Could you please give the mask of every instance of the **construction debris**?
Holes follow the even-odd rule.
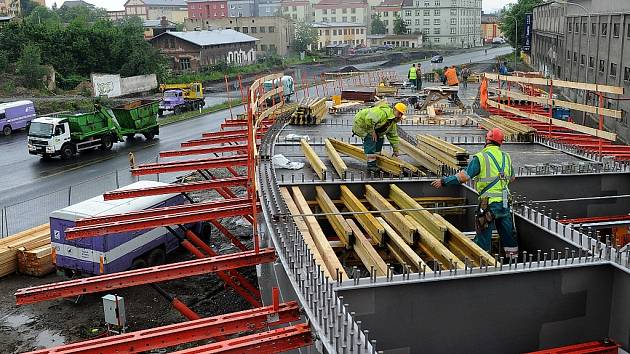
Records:
[[[480,126],[489,131],[490,130],[496,128],[500,129],[503,133],[506,140],[526,142],[531,142],[536,131],[535,129],[523,124],[496,115],[492,115],[488,118],[482,118],[480,121]]]
[[[290,123],[298,125],[306,125],[321,124],[322,119],[326,112],[326,98],[315,98],[305,97],[298,102],[297,107],[295,111],[291,116]]]

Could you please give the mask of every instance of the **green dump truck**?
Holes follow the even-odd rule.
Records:
[[[110,150],[116,142],[123,141],[123,137],[132,138],[137,134],[142,134],[147,139],[153,139],[159,132],[157,117],[159,101],[150,100],[138,100],[128,104],[108,109],[99,105],[95,105],[95,110],[91,112],[68,114],[58,114],[53,117],[40,117],[32,120],[28,138],[28,149],[30,154],[39,155],[43,158],[58,156],[65,158],[70,158],[79,152],[93,149]]]

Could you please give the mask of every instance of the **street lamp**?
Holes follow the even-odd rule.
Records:
[[[518,21],[516,17],[511,15],[504,15],[504,17],[509,17],[514,19],[515,23],[515,41],[514,45],[515,49],[514,54],[514,71],[516,71],[517,62],[518,42]]]

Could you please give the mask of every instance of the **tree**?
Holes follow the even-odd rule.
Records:
[[[298,22],[295,26],[295,36],[294,47],[297,52],[303,52],[308,50],[312,48],[317,48],[317,45],[319,37],[318,32],[310,23]]]
[[[26,17],[31,14],[31,13],[35,8],[40,7],[41,7],[41,5],[34,1],[30,0],[21,0],[20,3],[20,13],[22,17]]]
[[[41,65],[41,49],[36,44],[30,43],[25,45],[19,58],[16,64],[16,73],[22,77],[24,86],[33,88],[41,86],[43,77],[46,73],[46,68]]]
[[[1,51],[0,52],[0,73],[5,72],[7,69],[9,62],[9,57],[7,52],[3,50]]]
[[[406,24],[402,19],[400,16],[396,15],[394,22],[394,33],[397,35],[407,34],[408,30]]]
[[[370,18],[372,19],[371,26],[371,34],[385,34],[387,33],[387,29],[383,21],[381,20],[380,15],[376,14],[375,14]]]
[[[515,18],[518,19],[518,27],[519,37],[518,44],[522,44],[522,35],[524,31],[525,15],[532,12],[534,6],[541,4],[544,0],[519,0],[515,3],[506,5],[503,9],[500,15],[501,22],[500,23],[500,28],[503,34],[517,51],[520,49],[516,47],[516,37]]]

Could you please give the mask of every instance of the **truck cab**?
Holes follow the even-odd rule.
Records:
[[[184,93],[181,89],[172,89],[164,91],[162,99],[159,105],[159,114],[162,115],[164,111],[175,111],[178,106],[185,104]]]
[[[44,117],[40,117],[31,121],[28,137],[28,146],[29,154],[36,155],[40,155],[44,157],[50,157],[60,155],[63,150],[64,144],[71,142],[71,134],[68,120],[66,118]]]

